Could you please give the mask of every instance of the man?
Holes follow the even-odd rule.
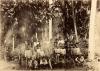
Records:
[[[75,58],[76,64],[78,66],[83,66],[85,60],[83,56],[80,56]]]

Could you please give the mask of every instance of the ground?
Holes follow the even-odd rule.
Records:
[[[0,60],[0,70],[11,70],[18,65],[11,63],[10,63],[6,61],[2,60]]]

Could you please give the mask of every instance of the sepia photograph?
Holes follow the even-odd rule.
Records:
[[[0,71],[7,70],[17,70],[46,71],[100,71],[100,0],[0,0]]]

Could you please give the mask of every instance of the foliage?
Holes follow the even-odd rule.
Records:
[[[56,24],[58,24],[58,26],[57,26],[60,33],[63,32],[63,35],[66,37],[64,38],[68,38],[68,35],[71,36],[69,35],[73,36],[74,29],[73,18],[73,13],[72,13],[74,9],[76,23],[78,34],[79,37],[81,38],[85,38],[87,34],[88,37],[88,27],[89,17],[88,10],[90,7],[90,6],[87,2],[87,4],[81,1],[74,1],[74,3],[72,6],[72,2],[68,1],[65,1],[65,5],[62,5],[62,3],[58,1],[55,2],[52,6],[53,7],[49,7],[49,3],[46,1],[47,2],[41,1],[43,2],[39,1],[27,2],[26,3],[22,2],[16,2],[16,3],[12,1],[7,1],[9,2],[2,2],[1,5],[2,10],[1,13],[3,19],[2,23],[4,23],[4,31],[2,35],[2,37],[5,37],[1,40],[5,40],[6,35],[11,28],[13,28],[13,30],[16,30],[16,33],[15,32],[14,34],[16,34],[16,40],[17,39],[19,39],[19,41],[23,41],[28,40],[26,41],[32,42],[31,39],[31,38],[36,35],[34,34],[38,31],[41,31],[46,24],[48,24],[48,20],[51,18],[55,19],[59,18],[63,20],[60,22],[58,20],[59,24],[57,22]],[[23,26],[26,30],[23,32],[22,30],[20,33],[20,30]],[[16,21],[19,23],[15,25],[14,27],[14,25]],[[55,24],[55,20],[53,23],[54,24]],[[23,34],[27,34],[26,36]],[[69,39],[68,43],[70,41]],[[12,34],[13,34],[13,33],[10,33]]]

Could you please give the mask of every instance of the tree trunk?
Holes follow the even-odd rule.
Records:
[[[73,18],[74,28],[75,30],[76,42],[78,42],[78,37],[77,30],[76,21],[76,17],[74,9],[74,5],[73,0],[72,1],[72,6]]]
[[[52,38],[52,18],[50,18],[49,21],[49,42]],[[53,0],[49,0],[49,8],[53,2]]]
[[[94,55],[95,43],[94,39],[95,33],[95,24],[96,26],[95,21],[96,10],[97,4],[97,0],[91,0],[92,4],[91,2],[91,10],[90,19],[89,32],[89,50],[88,57],[91,61],[92,60],[94,59]]]
[[[14,51],[15,45],[15,40],[14,35],[12,39],[13,39],[13,44],[12,51]]]

